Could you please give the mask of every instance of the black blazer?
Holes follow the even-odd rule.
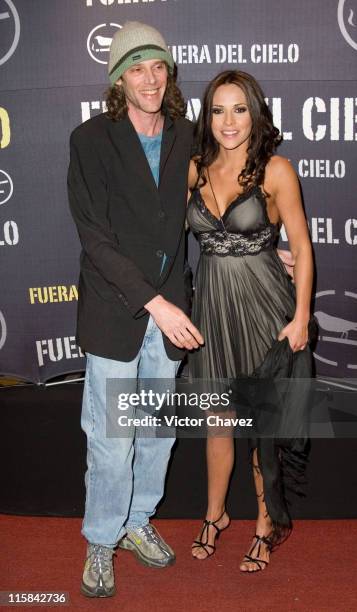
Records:
[[[115,122],[104,113],[89,120],[75,129],[71,135],[68,186],[71,212],[77,227],[82,246],[80,266],[77,341],[83,350],[104,357],[122,361],[129,361],[135,358],[139,350],[146,330],[149,314],[142,306],[159,294],[187,312],[188,306],[186,301],[183,276],[185,239],[184,225],[187,193],[187,179],[192,140],[193,125],[184,118],[173,121],[166,115],[164,123],[160,165],[160,179],[158,189],[139,139],[129,117]],[[180,359],[184,354],[164,336],[165,348],[170,359]],[[169,257],[163,273],[160,274],[163,252]]]

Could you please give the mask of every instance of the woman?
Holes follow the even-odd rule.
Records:
[[[288,159],[273,154],[280,141],[279,132],[273,125],[272,118],[259,85],[252,76],[240,71],[227,71],[218,75],[207,87],[197,128],[199,155],[190,163],[189,184],[191,193],[187,210],[188,223],[200,242],[201,255],[197,273],[192,319],[205,339],[205,347],[190,355],[189,366],[191,378],[236,379],[241,375],[251,375],[263,361],[275,340],[287,338],[292,352],[308,350],[308,328],[313,270],[311,245],[301,200],[298,179]],[[208,435],[207,442],[208,481],[208,508],[203,527],[192,547],[192,555],[198,559],[206,559],[214,553],[216,536],[228,526],[230,520],[225,508],[225,501],[234,458],[233,436]],[[258,515],[255,536],[240,566],[241,571],[250,572],[263,570],[268,563],[274,540],[273,525],[264,500],[264,483],[255,448],[253,455],[253,471],[258,503]],[[295,264],[294,274],[296,294],[275,248],[279,223],[284,223]]]

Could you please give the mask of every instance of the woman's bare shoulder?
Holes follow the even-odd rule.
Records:
[[[282,185],[289,185],[293,187],[297,186],[298,182],[296,173],[290,161],[286,158],[281,156],[275,155],[268,162],[265,169],[265,176],[264,185],[268,192],[275,193],[279,190]]]
[[[269,161],[266,166],[265,171],[266,177],[274,178],[277,177],[281,178],[282,175],[296,175],[295,171],[290,161],[286,158],[278,155],[274,155]]]

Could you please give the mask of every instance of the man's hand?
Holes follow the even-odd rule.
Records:
[[[204,340],[197,328],[191,322],[184,312],[169,301],[165,300],[162,296],[158,295],[145,305],[146,310],[151,314],[159,328],[170,340],[173,344],[179,348],[190,350],[199,348],[199,345],[204,345]]]

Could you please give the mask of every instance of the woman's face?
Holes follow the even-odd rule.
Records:
[[[218,87],[214,94],[212,104],[212,120],[211,127],[213,135],[220,146],[227,150],[231,150],[241,146],[248,148],[250,135],[252,128],[252,119],[249,111],[245,94],[241,88],[234,84],[225,84]]]

